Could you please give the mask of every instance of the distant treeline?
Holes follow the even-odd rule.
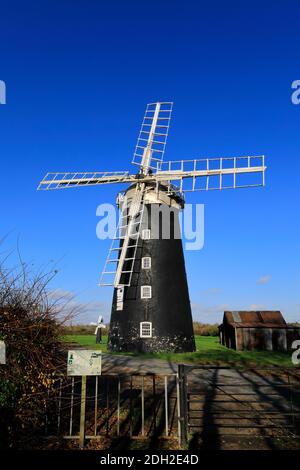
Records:
[[[95,330],[95,326],[91,325],[85,325],[84,324],[80,325],[64,326],[63,331],[63,335],[89,335],[94,334]],[[193,322],[195,335],[210,336],[218,336],[218,324],[205,324],[198,322]],[[104,334],[107,334],[109,328],[103,330]]]
[[[195,335],[204,336],[218,336],[218,324],[206,324],[199,322],[193,322],[194,333]]]
[[[62,329],[62,334],[65,335],[90,335],[95,333],[95,329],[96,327],[95,325],[91,325],[79,324],[80,325],[64,326]],[[105,329],[104,331],[103,329],[104,334],[107,334],[108,330],[109,329]]]
[[[218,336],[218,324],[207,324],[199,322],[193,322],[194,331],[195,335],[200,336]],[[65,326],[63,328],[63,335],[90,335],[94,334],[95,330],[95,326],[91,325],[87,325],[81,324],[83,325],[79,325]],[[300,323],[296,322],[294,323],[289,323],[288,326],[300,326]],[[105,336],[108,332],[108,327],[103,331]]]

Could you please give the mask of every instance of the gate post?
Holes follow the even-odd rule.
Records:
[[[181,446],[186,447],[188,443],[188,407],[187,384],[187,380],[185,369],[185,364],[178,364],[178,386],[179,384],[178,391],[178,404],[179,404],[178,408],[179,414],[178,412],[179,428],[179,441]]]
[[[85,442],[85,423],[86,403],[86,376],[82,376],[81,395],[80,419],[80,426],[79,443],[79,447],[83,449]]]

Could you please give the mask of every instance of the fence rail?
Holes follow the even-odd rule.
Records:
[[[66,439],[78,439],[81,448],[86,439],[100,439],[104,436],[117,437],[126,435],[132,438],[139,437],[148,437],[154,435],[162,435],[166,438],[177,438],[177,405],[178,399],[177,374],[160,376],[153,374],[121,375],[106,375],[91,377],[76,377],[60,379],[57,397],[49,401],[46,416],[47,427],[46,431],[47,435],[59,435]],[[56,415],[56,419],[51,421],[50,417]],[[53,415],[53,408],[57,411]]]

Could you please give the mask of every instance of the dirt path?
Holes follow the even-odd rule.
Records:
[[[177,363],[169,361],[157,359],[145,359],[142,357],[136,357],[120,355],[113,355],[104,353],[103,355],[102,370],[104,374],[138,373],[142,374],[153,373],[159,375],[171,375],[177,373]]]

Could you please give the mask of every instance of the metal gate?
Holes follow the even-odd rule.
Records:
[[[265,368],[241,369],[242,368],[179,365],[178,373],[181,393],[180,398],[181,415],[180,424],[180,435],[182,444],[187,445],[189,438],[196,434],[204,441],[215,440],[223,436],[256,437],[277,437],[282,436],[299,437],[300,419],[300,372],[295,369]]]

